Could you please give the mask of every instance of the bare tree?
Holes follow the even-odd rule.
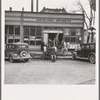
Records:
[[[88,41],[89,43],[90,36],[91,34],[91,42],[93,42],[93,38],[94,34],[92,31],[93,31],[92,25],[95,21],[95,17],[96,5],[96,0],[88,0],[90,12],[90,14],[88,15],[84,8],[84,7],[80,1],[76,2],[76,4],[81,12],[83,13],[85,17],[84,22],[88,31],[89,28],[91,31],[88,35],[87,43]],[[88,20],[89,23],[88,24],[86,20]]]
[[[91,26],[94,20],[95,20],[95,11],[97,10],[95,8],[96,8],[95,6],[97,6],[95,5],[95,0],[87,0],[89,5],[90,14],[87,14],[86,10],[85,9],[81,2],[79,1],[76,2],[76,4],[75,4],[78,7],[78,10],[72,12],[82,12],[84,15],[85,16],[84,23],[85,23],[87,29],[89,29]],[[88,22],[87,22],[88,19]],[[93,12],[94,12],[94,13]],[[88,23],[89,22],[89,23]]]

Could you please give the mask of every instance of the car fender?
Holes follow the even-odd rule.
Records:
[[[9,53],[9,58],[10,56],[11,55],[14,59],[12,51],[11,53]]]

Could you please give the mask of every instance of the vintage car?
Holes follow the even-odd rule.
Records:
[[[94,64],[95,62],[95,43],[87,43],[83,44],[80,44],[80,48],[76,49],[74,49],[76,50],[72,52],[72,59],[83,58],[87,59],[92,63]]]
[[[8,43],[10,44],[6,44],[5,47],[5,59],[9,59],[10,62],[12,62],[16,60],[23,60],[27,62],[31,57],[29,51],[29,45],[26,43]]]

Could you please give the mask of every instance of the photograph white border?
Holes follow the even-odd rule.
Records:
[[[1,91],[2,96],[2,100],[96,100],[100,99],[98,98],[99,96],[98,91],[99,87],[98,89],[99,77],[99,67],[98,63],[99,61],[98,57],[99,53],[98,54],[99,50],[98,51],[99,44],[99,33],[98,35],[99,31],[99,20],[98,22],[99,16],[99,5],[98,7],[99,2],[100,1],[96,0],[97,3],[96,7],[97,21],[96,34],[97,32],[96,37],[96,60],[97,58],[96,63],[96,84],[90,85],[32,85],[28,84],[26,85],[22,84],[24,85],[16,84],[18,85],[14,84],[9,84],[11,85],[4,84],[4,70],[5,66],[4,59],[4,31],[5,21],[4,4],[5,4],[3,0],[2,1],[2,6],[1,4],[2,10],[1,14],[2,13],[1,17],[2,17],[1,21],[1,25],[2,25],[1,29],[2,35],[1,33],[2,41],[1,50],[2,64],[1,62],[2,66],[1,70],[2,76],[2,84],[1,82],[2,89],[2,93]]]

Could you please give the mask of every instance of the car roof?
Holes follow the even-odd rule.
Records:
[[[80,45],[85,45],[94,44],[96,43],[83,43]]]
[[[8,44],[15,45],[29,45],[27,43],[23,43],[19,42],[17,43],[11,43],[5,44],[8,45]]]

